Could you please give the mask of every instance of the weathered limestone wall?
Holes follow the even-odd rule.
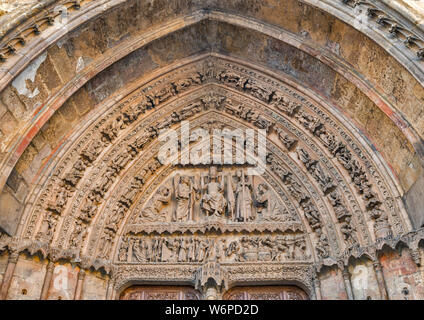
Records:
[[[347,296],[346,291],[344,285],[342,274],[340,270],[336,268],[333,268],[323,273],[320,277],[321,285],[321,292],[323,300],[347,300]]]
[[[405,248],[400,248],[397,252],[387,248],[384,253],[380,258],[385,283],[389,300],[420,300],[424,299],[424,266],[418,267],[412,259],[409,250]],[[371,260],[363,258],[352,262],[349,266],[350,284],[351,282],[354,300],[378,300],[382,299],[375,269]],[[323,299],[347,299],[346,286],[342,273],[339,269],[334,268],[323,270],[320,275],[321,289]],[[420,249],[420,254],[424,255],[424,250]]]
[[[417,267],[410,255],[409,250],[405,249],[402,249],[397,252],[387,250],[381,258],[381,262],[388,290],[389,298],[393,300],[400,300],[406,298],[412,300],[424,300],[424,267]],[[423,253],[421,249],[421,254]]]
[[[16,300],[36,300],[40,298],[40,295],[44,277],[46,272],[46,265],[44,261],[40,261],[38,256],[30,257],[21,254],[16,265],[15,270],[8,292],[7,299]]]

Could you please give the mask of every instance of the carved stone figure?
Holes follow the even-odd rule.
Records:
[[[352,226],[352,222],[350,217],[346,217],[344,221],[340,223],[340,230],[343,236],[346,243],[347,247],[350,247],[357,243],[357,242],[354,232],[355,234],[356,229]]]
[[[321,219],[318,211],[313,204],[309,201],[308,201],[304,203],[303,202],[302,207],[304,211],[305,217],[309,224],[313,231],[321,228],[322,226]]]
[[[98,257],[101,259],[108,260],[112,246],[113,239],[115,234],[113,230],[107,229],[105,229],[104,233],[101,238],[100,241],[98,248],[99,248],[99,252]]]
[[[58,214],[60,214],[65,206],[66,206],[67,201],[70,196],[70,192],[67,190],[66,186],[60,186],[57,190],[57,192],[54,198],[54,200],[50,200],[47,209]]]
[[[245,222],[254,220],[256,217],[253,206],[253,196],[252,198],[253,188],[252,177],[245,175],[244,171],[238,169],[237,174],[237,178],[238,180],[235,189],[235,193],[236,197],[235,198],[236,202],[235,213],[235,220],[240,222],[245,220]]]
[[[223,195],[224,183],[223,177],[220,183],[218,180],[217,171],[217,167],[211,166],[209,173],[209,181],[205,187],[204,183],[204,179],[202,177],[202,190],[206,190],[206,193],[202,196],[201,208],[206,212],[209,217],[221,217],[225,212],[227,202]]]
[[[57,221],[57,217],[54,213],[46,212],[42,221],[38,234],[38,238],[49,240],[53,237],[54,234]]]
[[[317,238],[318,236],[318,241],[316,245],[316,249],[318,257],[319,257],[322,259],[328,258],[330,250],[328,239],[327,236],[323,233],[321,228],[319,228],[316,230]]]
[[[83,150],[81,155],[83,159],[84,159],[89,163],[93,163],[99,154],[103,145],[101,141],[96,139],[93,140],[95,141],[90,142],[87,147],[87,148]]]
[[[74,188],[82,177],[85,169],[86,169],[86,166],[84,162],[80,159],[73,165],[73,167],[70,172],[65,175],[64,180],[65,183]]]
[[[162,186],[158,191],[153,197],[150,204],[147,208],[143,209],[141,213],[138,218],[136,223],[147,222],[165,222],[168,216],[167,212],[161,211],[162,208],[169,203],[171,196],[171,189],[166,186]]]
[[[70,248],[75,249],[80,249],[81,246],[87,234],[87,226],[79,220],[77,220],[74,227],[73,233],[71,234],[70,241]]]
[[[175,192],[176,202],[175,221],[180,222],[184,222],[188,220],[194,220],[193,213],[193,207],[195,199],[195,194],[196,188],[191,181],[190,177],[184,175],[180,177],[177,177],[178,183],[176,180]]]
[[[103,136],[102,139],[105,142],[112,142],[118,135],[119,131],[123,128],[124,124],[124,120],[122,115],[120,115],[111,121],[103,128],[101,132]]]
[[[279,139],[284,145],[288,150],[291,150],[295,144],[296,144],[297,140],[289,135],[282,129],[279,127],[275,127],[276,132],[277,131]]]
[[[378,208],[373,208],[371,211],[370,216],[374,221],[374,230],[376,238],[384,238],[392,236],[392,232],[389,221],[388,220],[388,216],[386,212],[385,211]]]

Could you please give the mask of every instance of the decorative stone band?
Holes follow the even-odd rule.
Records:
[[[50,3],[38,4],[14,21],[6,25],[4,29],[0,31],[0,61],[4,61],[17,52],[19,48],[26,45],[28,40],[35,36],[39,36],[45,30],[55,24],[55,19],[63,14],[63,10],[71,12],[76,10],[80,10],[82,6],[88,7],[97,1],[89,0],[64,0],[60,1],[50,1]],[[350,7],[352,10],[358,7],[363,7],[366,11],[366,15],[370,18],[377,24],[387,30],[387,38],[393,42],[393,38],[402,40],[406,48],[415,51],[418,59],[424,59],[424,38],[416,32],[397,19],[393,14],[385,11],[375,4],[370,1],[358,0],[331,0],[330,2],[340,3]],[[106,1],[110,7],[112,2],[120,3],[120,1]]]
[[[102,270],[111,275],[120,270],[132,269],[142,267],[141,265],[126,265],[128,264],[115,265],[110,261],[101,261],[97,260],[92,257],[83,256],[78,259],[68,250],[59,249],[48,246],[50,245],[37,242],[29,242],[17,244],[10,241],[0,251],[1,252],[7,251],[13,253],[13,258],[17,259],[19,253],[27,252],[31,255],[35,255],[39,254],[43,258],[49,258],[49,255],[54,252],[56,261],[60,259],[66,261],[87,271],[91,268],[95,270]],[[418,253],[420,243],[424,238],[424,227],[415,231],[407,233],[401,236],[395,237],[390,237],[386,239],[381,239],[373,245],[366,247],[354,247],[349,249],[339,260],[329,259],[321,262],[315,265],[316,272],[320,272],[323,266],[336,266],[342,269],[349,264],[349,258],[355,258],[366,257],[373,261],[378,262],[378,254],[382,251],[384,246],[394,249],[401,243],[405,245],[413,253]],[[419,267],[422,263],[420,254],[411,254],[415,262]],[[152,268],[156,268],[158,265],[151,265]],[[144,265],[143,268],[149,268]]]
[[[393,41],[401,40],[404,44],[406,49],[413,50],[419,59],[424,59],[424,38],[417,32],[411,29],[403,23],[398,20],[395,16],[379,7],[370,1],[358,0],[338,0],[342,3],[352,8],[352,10],[359,7],[364,9],[367,17],[376,24],[376,27],[381,28],[387,31],[387,38]]]
[[[287,222],[281,223],[277,222],[269,223],[235,223],[231,224],[220,222],[209,221],[207,222],[185,223],[161,223],[148,225],[144,224],[139,224],[127,225],[125,233],[127,234],[131,233],[134,234],[143,233],[147,234],[156,233],[167,233],[171,234],[175,232],[182,233],[192,233],[196,232],[201,233],[205,233],[211,230],[214,230],[222,232],[236,232],[240,233],[244,231],[249,232],[261,232],[268,231],[272,232],[277,231],[290,231],[294,232],[298,231],[303,232],[303,225],[299,222]]]

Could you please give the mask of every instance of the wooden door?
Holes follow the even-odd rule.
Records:
[[[228,291],[224,296],[224,300],[309,300],[308,295],[301,289],[297,287],[293,286],[252,286],[248,287],[236,287]]]
[[[190,287],[182,286],[132,286],[124,291],[120,296],[120,300],[199,300],[201,296],[200,296],[199,292]]]

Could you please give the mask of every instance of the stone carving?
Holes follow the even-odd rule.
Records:
[[[231,264],[268,261],[273,262],[302,261],[302,251],[309,258],[301,228],[291,231],[283,226],[284,222],[299,221],[295,213],[298,207],[311,231],[308,227],[317,257],[322,260],[332,261],[331,251],[337,253],[335,241],[333,236],[335,227],[349,248],[357,243],[357,217],[351,211],[350,193],[344,194],[340,185],[336,187],[328,173],[333,175],[336,182],[340,181],[334,171],[327,171],[330,166],[323,157],[316,152],[315,145],[304,142],[312,135],[342,164],[352,178],[352,183],[364,201],[360,203],[364,210],[375,223],[376,233],[387,234],[392,230],[389,221],[376,192],[381,192],[378,184],[370,185],[366,171],[360,166],[369,166],[363,158],[353,156],[356,150],[326,129],[327,122],[311,114],[304,112],[304,108],[293,99],[276,92],[258,89],[259,82],[250,82],[245,79],[233,84],[258,99],[265,101],[294,120],[299,121],[310,134],[301,135],[276,120],[284,118],[278,114],[249,107],[241,103],[233,103],[244,107],[232,108],[233,100],[214,93],[182,107],[173,109],[171,113],[159,113],[157,119],[146,126],[139,126],[126,137],[119,136],[121,130],[136,120],[141,109],[145,112],[165,100],[197,82],[183,81],[173,81],[174,90],[159,90],[157,95],[151,94],[129,108],[123,108],[122,120],[115,114],[99,128],[118,128],[114,144],[121,144],[111,152],[106,151],[98,177],[78,203],[69,223],[71,229],[73,218],[77,218],[67,248],[90,247],[92,243],[97,243],[97,252],[88,252],[86,258],[93,265],[108,264],[112,248],[120,228],[127,238],[117,248],[117,259],[123,263],[163,265],[181,263],[171,271],[177,274],[184,264],[216,263]],[[308,172],[317,182],[325,197],[308,185],[301,170],[287,165],[287,160],[276,153],[270,154],[268,161],[269,176],[276,177],[275,182],[246,176],[241,166],[223,166],[221,174],[200,175],[207,167],[177,167],[170,169],[180,172],[179,177],[173,180],[166,170],[158,172],[160,162],[147,160],[123,180],[124,187],[110,190],[118,177],[141,150],[146,150],[151,160],[154,156],[154,150],[146,147],[158,134],[158,130],[168,127],[203,111],[212,109],[219,110],[246,120],[251,126],[274,128],[279,140],[290,151],[298,146],[298,155]],[[64,206],[76,187],[85,187],[80,180],[84,170],[100,155],[107,142],[94,137],[98,143],[94,145],[83,145],[78,159],[72,158],[66,168],[72,167],[66,178],[55,185],[65,188],[52,192],[56,200],[51,201]],[[87,230],[102,201],[114,199],[105,206],[104,215],[95,220],[101,224],[85,247],[83,243],[88,236],[81,230]],[[136,217],[128,223],[140,224],[138,232],[128,233],[129,227],[120,225],[125,215],[137,203]],[[220,195],[215,203],[227,205],[209,205],[210,211],[201,206],[207,195],[212,194],[208,188],[214,182],[214,192]],[[325,206],[327,199],[333,208],[338,223],[327,225],[329,220]],[[212,221],[210,212],[218,212],[219,221]],[[264,236],[270,232],[289,232],[287,234]],[[202,236],[212,230],[223,235]],[[269,125],[261,126],[259,119],[269,120]],[[296,153],[280,149],[290,157]],[[100,262],[91,262],[96,258],[107,260]],[[47,212],[60,213],[52,207]],[[290,210],[291,200],[297,208]],[[144,234],[139,239],[133,234]],[[162,269],[153,274],[164,274]],[[50,227],[43,227],[47,234]],[[294,232],[296,237],[287,237]],[[109,120],[113,120],[113,125],[109,126]],[[324,206],[319,201],[324,198]]]
[[[388,216],[386,212],[376,207],[371,210],[370,217],[375,221],[374,225],[374,229],[375,233],[377,239],[382,238],[391,237],[392,233],[389,221],[388,220]]]
[[[184,176],[178,177],[178,175],[174,181],[176,183],[174,189],[175,187],[176,208],[174,220],[178,222],[182,222],[190,220],[194,220],[194,203],[197,198],[198,201],[198,195],[199,189],[188,176],[182,175]]]
[[[268,186],[265,182],[258,185],[256,193],[255,205],[256,205],[259,218],[261,221],[278,222],[294,222],[298,221],[297,217],[292,215],[287,211],[270,191]]]
[[[265,182],[261,182],[263,178],[254,178],[245,174],[245,169],[224,169],[219,175],[217,167],[210,167],[207,174],[198,171],[200,169],[186,168],[183,173],[178,173],[162,185],[171,190],[172,197],[158,198],[161,188],[148,204],[138,211],[143,214],[138,214],[133,223],[160,223],[173,221],[179,223],[189,224],[195,221],[220,221],[230,223],[263,223],[271,221],[285,223],[298,222],[297,217],[287,211],[280,200]]]
[[[236,116],[248,122],[253,124],[260,129],[264,129],[268,132],[274,124],[267,119],[260,113],[250,108],[241,105],[234,107],[231,101],[226,101],[224,108],[225,112],[232,115]]]
[[[206,212],[207,216],[217,218],[221,218],[225,211],[227,204],[226,200],[223,193],[224,185],[224,177],[221,177],[221,182],[218,181],[218,177],[217,168],[211,165],[208,176],[209,180],[206,184],[203,176],[201,182],[201,190],[206,192],[202,195],[201,204],[201,208]]]
[[[275,127],[275,129],[278,134],[279,139],[284,145],[288,150],[291,150],[297,142],[297,140],[285,132],[282,128],[278,127]]]
[[[69,197],[70,197],[71,193],[66,186],[62,185],[60,185],[57,189],[56,193],[52,200],[50,200],[46,210],[48,210],[57,214],[60,214],[64,208],[66,204]]]
[[[275,92],[271,99],[271,100],[270,104],[276,108],[278,110],[291,117],[295,116],[296,113],[300,110],[301,106],[300,104],[293,101],[287,97],[279,93]]]
[[[92,142],[92,143],[89,144],[87,148],[82,150],[81,157],[84,159],[89,163],[93,163],[96,160],[100,153],[103,147],[103,143],[101,141],[94,138]]]
[[[352,222],[351,214],[348,210],[342,198],[337,190],[333,190],[328,196],[330,202],[334,209],[335,214],[337,219],[340,223],[340,230],[343,236],[345,242],[348,248],[353,246],[357,244],[358,242],[356,235],[356,229],[353,225],[353,220]]]
[[[151,201],[151,204],[146,207],[140,214],[136,219],[136,223],[149,222],[165,222],[169,213],[165,211],[162,211],[164,205],[168,204],[170,200],[171,196],[171,191],[167,186],[162,186],[158,191],[153,197]]]
[[[99,249],[98,258],[105,260],[109,259],[110,252],[112,248],[114,236],[114,231],[109,229],[105,229],[103,234],[100,240],[100,242],[98,246]]]
[[[256,219],[255,213],[253,207],[253,188],[252,177],[246,176],[243,170],[237,170],[237,177],[238,181],[234,189],[235,193],[235,213],[234,217],[235,221],[250,221]]]
[[[74,227],[73,233],[71,234],[70,241],[70,248],[72,249],[76,249],[80,250],[83,243],[86,237],[88,232],[87,227],[82,221],[78,220],[77,220]]]
[[[414,30],[409,28],[399,21],[399,19],[382,9],[378,7],[370,1],[362,0],[342,0],[343,3],[352,7],[353,8],[361,6],[365,7],[368,18],[378,24],[378,29],[382,28],[387,31],[387,38],[392,41],[395,39],[401,39],[405,45],[406,48],[410,50],[415,50],[416,56],[420,59],[424,58],[423,51],[424,39],[417,34]]]
[[[118,261],[128,263],[185,263],[189,262],[196,263],[217,262],[224,263],[245,262],[268,261],[304,261],[310,259],[304,235],[300,234],[283,234],[281,235],[251,236],[243,236],[238,240],[233,240],[225,236],[217,237],[201,236],[203,237],[176,236],[170,237],[166,236],[156,237],[127,237],[123,238],[118,254]]]
[[[332,190],[336,187],[331,177],[325,173],[320,164],[316,160],[312,160],[309,155],[304,149],[300,148],[298,151],[299,158],[305,166],[308,171],[314,178],[320,186],[324,194],[326,194]]]
[[[316,251],[319,258],[324,259],[328,257],[329,257],[330,252],[330,248],[329,243],[327,236],[323,233],[321,228],[316,229],[316,231],[318,239],[318,241],[315,248],[316,248]]]
[[[45,240],[47,242],[51,241],[55,231],[57,222],[59,217],[55,214],[51,212],[46,212],[41,223],[37,236],[37,238],[41,240]]]
[[[352,225],[351,217],[345,217],[345,218],[340,224],[340,230],[348,247],[350,247],[356,244],[357,242],[355,235],[356,230]]]

